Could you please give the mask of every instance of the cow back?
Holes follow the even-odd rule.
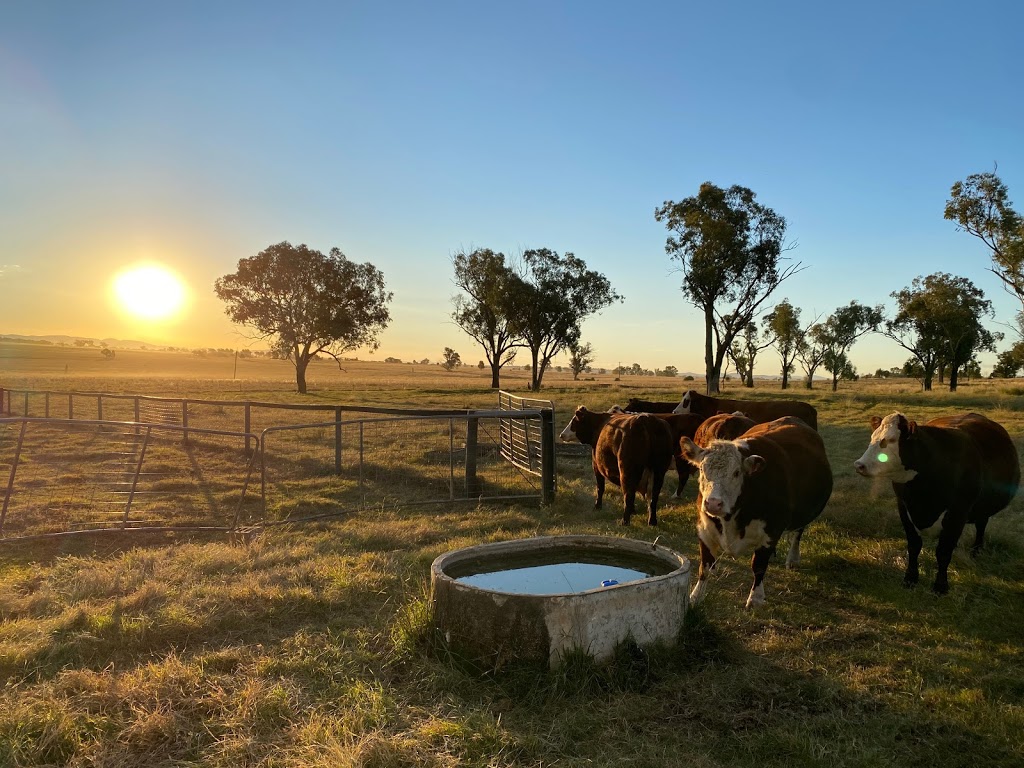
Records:
[[[768,422],[786,416],[798,417],[813,429],[817,431],[817,413],[815,408],[808,403],[802,401],[786,399],[766,400],[747,400],[719,398],[702,395],[694,390],[690,390],[687,394],[689,398],[689,411],[710,418],[721,412],[741,411],[757,423]]]
[[[765,458],[765,466],[761,471],[746,478],[742,496],[743,516],[772,522],[784,510],[786,520],[782,521],[782,527],[787,530],[794,530],[802,527],[817,517],[824,508],[832,492],[833,478],[825,447],[820,435],[800,419],[786,417],[770,422],[756,424],[734,442],[746,456],[756,454]]]
[[[705,448],[714,440],[732,440],[741,436],[755,425],[754,421],[742,413],[719,413],[707,419],[703,419],[693,436],[694,443]]]
[[[974,510],[988,515],[1005,507],[1016,494],[1020,481],[1020,471],[1019,458],[1013,440],[1002,425],[976,412],[935,418],[926,423],[924,430],[919,429],[921,438],[927,436],[927,428],[955,430],[967,437],[971,450],[976,451],[978,457],[979,487],[979,497]],[[955,458],[937,456],[933,453],[929,460],[935,462]]]

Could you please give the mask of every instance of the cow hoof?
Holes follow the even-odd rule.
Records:
[[[752,596],[747,599],[745,606],[746,610],[750,610],[756,607],[762,606],[765,602],[764,598],[756,599]]]
[[[932,590],[936,595],[944,595],[949,592],[949,588],[948,584],[941,584],[937,583],[933,585]]]

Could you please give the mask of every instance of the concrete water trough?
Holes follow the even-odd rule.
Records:
[[[677,640],[687,610],[691,568],[687,558],[661,545],[621,538],[581,535],[540,537],[472,546],[443,554],[434,560],[431,570],[433,625],[455,653],[495,667],[514,661],[540,661],[556,667],[565,653],[579,649],[601,662],[610,658],[619,644],[629,639],[641,646]]]

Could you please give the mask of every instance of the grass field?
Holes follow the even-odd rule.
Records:
[[[609,493],[603,511],[592,511],[593,483],[588,457],[559,455],[559,496],[551,506],[499,505],[375,509],[322,524],[275,529],[247,542],[216,537],[97,537],[0,547],[0,766],[787,766],[1019,766],[1024,764],[1024,502],[1019,498],[991,521],[986,551],[976,560],[967,555],[968,529],[950,567],[950,595],[901,587],[906,546],[890,489],[855,476],[851,464],[867,444],[869,416],[899,409],[918,420],[973,409],[1002,422],[1024,451],[1024,389],[1012,382],[971,381],[956,392],[920,393],[916,382],[864,382],[829,392],[825,384],[789,392],[815,404],[836,479],[829,507],[804,535],[801,567],[790,572],[774,561],[766,579],[767,605],[749,613],[742,608],[750,580],[747,562],[724,561],[703,605],[691,611],[679,646],[624,653],[600,668],[579,657],[554,674],[532,669],[477,670],[442,654],[428,636],[428,564],[442,552],[476,543],[545,534],[585,533],[655,540],[696,558],[693,480],[680,502],[665,500],[658,529],[617,526],[622,498]],[[235,361],[165,353],[121,351],[108,363],[94,350],[0,345],[0,386],[396,406],[493,407],[488,375],[476,369],[446,373],[437,367],[352,362],[343,373],[322,362],[310,371],[311,395],[297,397],[289,363],[277,361]],[[582,383],[553,371],[541,396],[554,400],[560,426],[577,403],[600,409],[633,396],[670,400],[689,385],[677,379],[599,376]],[[922,556],[922,586],[933,578],[935,532],[929,531]],[[778,397],[778,384],[765,382],[745,393],[729,382],[729,396]],[[526,372],[517,371],[502,384],[525,395]]]

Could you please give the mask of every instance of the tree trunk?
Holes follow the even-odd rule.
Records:
[[[307,394],[306,371],[309,361],[305,358],[298,357],[296,360],[296,372],[297,392],[300,394]]]
[[[784,365],[782,372],[782,381],[781,388],[784,390],[788,388],[789,378],[789,373],[788,366]]]
[[[949,385],[949,391],[952,392],[957,390],[958,380],[958,366],[950,366]]]
[[[747,388],[753,388],[754,384],[752,370],[752,366],[747,372],[745,377],[744,386]]]
[[[500,389],[500,371],[501,367],[496,360],[490,364],[492,376],[491,389]]]
[[[838,375],[834,374],[833,373],[831,391],[834,392],[838,391],[837,390],[838,380]]]
[[[932,374],[926,374],[923,379],[923,391],[932,391]]]
[[[805,379],[805,388],[809,390],[813,389],[813,371],[808,373]]]

